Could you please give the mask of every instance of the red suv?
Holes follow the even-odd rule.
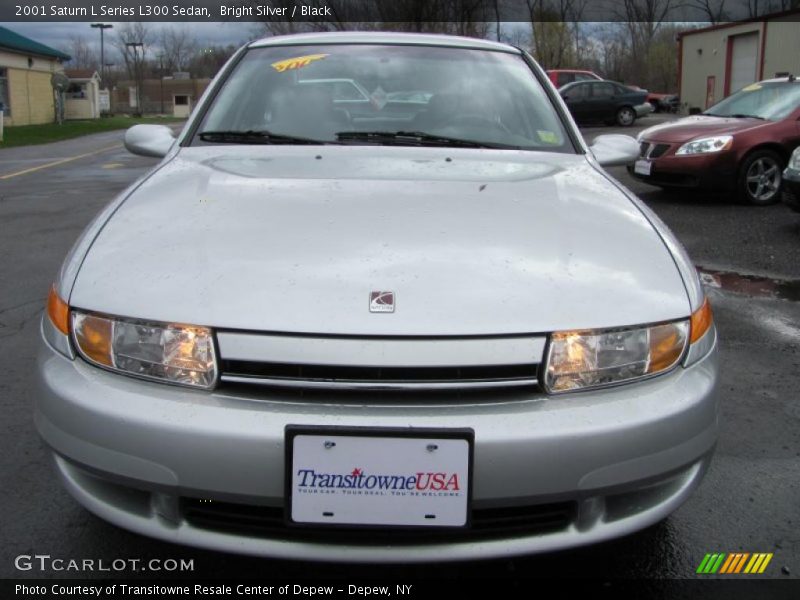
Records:
[[[570,69],[557,69],[555,70],[547,70],[546,73],[556,88],[560,88],[565,85],[577,81],[603,80],[604,79],[591,71]]]
[[[698,115],[646,129],[639,134],[640,158],[628,169],[632,176],[651,184],[665,188],[694,188],[733,192],[743,201],[761,206],[779,201],[782,184],[782,172],[793,150],[800,145],[800,82],[789,76],[767,80],[747,86]]]

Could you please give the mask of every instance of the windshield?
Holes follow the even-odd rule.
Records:
[[[307,143],[448,145],[530,149],[561,152],[575,152],[551,101],[521,56],[504,52],[408,45],[317,45],[251,48],[225,82],[198,129],[200,139],[208,143],[291,143],[291,138]]]
[[[784,119],[800,106],[800,82],[774,82],[772,83],[757,83],[746,86],[739,91],[706,110],[704,114],[727,117],[745,117],[750,116],[773,121]]]

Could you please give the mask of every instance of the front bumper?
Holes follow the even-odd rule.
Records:
[[[255,398],[228,391],[202,392],[141,381],[95,369],[78,359],[70,361],[44,344],[39,357],[36,426],[56,455],[57,470],[69,492],[90,511],[119,526],[168,541],[233,552],[296,559],[379,562],[450,560],[496,557],[560,549],[625,535],[661,520],[677,508],[698,484],[710,459],[717,435],[716,349],[697,364],[639,384],[552,398],[539,393],[487,394],[473,401],[386,401],[363,395],[314,401],[275,392]],[[187,519],[182,509],[189,498],[272,507],[282,507],[284,487],[284,429],[287,424],[393,427],[473,428],[475,435],[472,508],[532,506],[556,502],[573,502],[577,508],[573,519],[559,530],[431,542],[418,540],[399,544],[360,541],[356,544],[336,535],[312,539],[297,537],[292,530],[268,534],[207,528]]]
[[[674,187],[693,188],[705,190],[729,192],[735,190],[737,178],[737,166],[734,154],[728,151],[703,155],[685,156],[678,156],[673,153],[680,144],[675,144],[666,154],[654,159],[648,159],[651,163],[651,170],[650,175],[643,175],[635,172],[633,166],[628,166],[628,172],[632,177],[653,185]],[[660,142],[649,142],[656,145]]]

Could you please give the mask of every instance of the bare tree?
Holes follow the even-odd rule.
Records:
[[[114,43],[122,58],[126,69],[130,78],[136,81],[137,105],[136,111],[143,112],[141,92],[142,91],[147,48],[152,43],[152,34],[147,24],[142,22],[124,22],[117,28]]]
[[[173,26],[162,29],[159,35],[159,43],[162,49],[163,63],[163,67],[166,72],[184,71],[192,57],[195,55],[197,48],[197,41],[189,32],[187,28]]]
[[[548,68],[556,68],[575,65],[580,31],[577,23],[581,20],[588,2],[586,0],[525,0],[532,31],[533,43],[533,51],[538,61]]]
[[[128,76],[133,79],[136,78],[136,74],[140,72],[144,64],[146,51],[153,41],[153,36],[148,24],[141,22],[126,22],[117,26],[115,30],[116,34],[113,44],[117,49],[128,72]],[[141,44],[141,47],[134,47],[129,44]]]
[[[691,0],[688,6],[697,10],[706,19],[711,23],[714,24],[728,20],[725,10],[725,6],[726,0]]]
[[[97,55],[91,46],[87,42],[83,35],[78,34],[70,36],[69,41],[69,48],[68,53],[71,57],[69,64],[70,68],[81,69],[97,69],[99,62]]]

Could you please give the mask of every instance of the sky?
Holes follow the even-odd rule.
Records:
[[[90,22],[0,22],[2,26],[46,45],[69,52],[71,36],[81,35],[89,45],[94,45],[99,54],[100,38],[99,30],[90,28]],[[233,44],[238,46],[249,40],[257,37],[257,23],[245,22],[236,23],[224,22],[204,23],[183,21],[174,23],[166,22],[154,22],[147,24],[155,33],[161,27],[179,26],[183,29],[188,29],[196,36],[200,46],[223,45]],[[114,35],[114,30],[105,30],[106,40],[106,53],[110,52],[109,37]]]

